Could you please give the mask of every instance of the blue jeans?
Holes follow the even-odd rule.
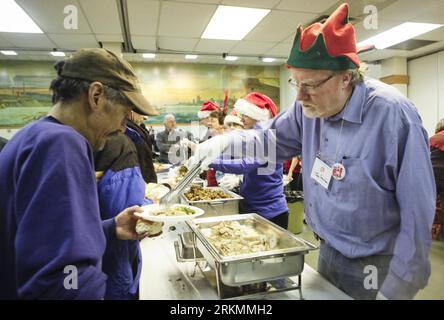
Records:
[[[318,264],[318,272],[325,278],[335,286],[350,296],[354,299],[363,300],[373,300],[386,277],[389,269],[389,265],[392,257],[391,255],[375,255],[367,257],[350,259],[341,254],[341,253],[328,245],[323,240],[321,243]],[[377,287],[365,285],[369,283],[370,276],[374,274],[373,270],[377,271],[377,278],[371,278],[377,280]],[[376,281],[371,281],[372,284],[376,285]],[[366,266],[375,266],[373,267],[367,267],[366,271]]]

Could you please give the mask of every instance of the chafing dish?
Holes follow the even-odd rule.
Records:
[[[221,191],[225,193],[231,197],[224,199],[206,200],[192,201],[188,200],[183,193],[181,197],[181,202],[189,205],[198,207],[204,210],[205,214],[201,217],[214,217],[228,215],[239,214],[239,204],[243,197],[222,187],[206,187],[203,189],[208,189],[217,191]],[[185,191],[186,193],[189,189]]]
[[[186,223],[194,235],[194,243],[197,250],[206,261],[206,266],[202,269],[203,274],[208,274],[207,278],[217,289],[220,298],[229,298],[239,295],[245,295],[245,290],[273,291],[275,292],[298,289],[302,297],[300,276],[304,266],[304,255],[317,247],[256,214],[243,214],[226,216],[202,218],[195,219]],[[223,221],[236,221],[242,224],[247,224],[259,231],[272,230],[277,236],[277,246],[271,250],[252,253],[228,256],[221,255],[202,230],[209,228]],[[299,276],[297,286],[289,277]],[[273,290],[269,289],[273,284]]]

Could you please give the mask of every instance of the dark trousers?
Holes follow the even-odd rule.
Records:
[[[288,225],[289,211],[282,213],[269,220],[276,224],[285,229],[287,229]],[[242,214],[255,213],[247,210],[248,211],[246,211],[243,204],[243,201],[240,201],[239,206],[239,213]],[[256,213],[257,213],[260,215],[257,211]]]
[[[273,217],[275,218],[270,219],[270,221],[285,229],[287,229],[288,225],[289,212],[288,211]]]
[[[389,265],[392,258],[392,255],[375,255],[367,257],[349,259],[336,250],[321,240],[321,244],[318,261],[318,272],[325,278],[335,286],[350,296],[354,299],[365,300],[374,300],[386,277],[389,269]],[[372,273],[378,275],[371,279],[368,274]],[[368,286],[370,281],[372,281],[372,285]]]

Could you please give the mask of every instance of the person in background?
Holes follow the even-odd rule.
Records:
[[[237,129],[244,129],[244,126],[239,113],[234,109],[233,109],[231,113],[225,117],[224,122],[224,126],[227,131],[229,131]]]
[[[438,228],[436,237],[439,238],[444,239],[444,172],[444,119],[441,119],[437,124],[435,130],[435,135],[429,139],[431,155],[431,160],[435,179],[436,187],[437,194],[439,197],[441,208],[441,212],[436,212],[436,218],[434,219]]]
[[[136,148],[138,161],[143,178],[146,183],[157,183],[157,176],[154,168],[153,161],[153,143],[155,143],[152,138],[152,136],[146,128],[143,122],[147,117],[132,111],[130,117],[127,122],[127,127],[125,132],[128,137],[130,137]]]
[[[288,170],[287,176],[289,181],[290,181],[290,187],[292,191],[302,191],[303,189],[302,176],[301,172],[302,166],[302,162],[300,156],[297,156],[292,158],[290,166]]]
[[[193,162],[201,161],[203,170],[225,150],[239,150],[258,141],[263,141],[263,148],[274,150],[277,163],[301,154],[303,160],[304,206],[305,219],[320,240],[318,272],[334,285],[355,299],[412,299],[418,291],[426,286],[430,275],[429,251],[431,244],[431,230],[436,204],[436,192],[427,133],[416,108],[405,96],[391,86],[363,75],[356,45],[355,30],[348,17],[348,4],[344,3],[322,23],[317,22],[305,28],[299,26],[287,63],[293,77],[289,82],[298,91],[295,104],[258,129],[231,132],[227,135],[220,135],[197,146]],[[369,265],[377,277],[373,286],[368,285]],[[255,153],[256,160],[263,162],[271,161],[263,154]],[[246,147],[243,156],[252,156]]]
[[[211,113],[216,111],[220,111],[221,109],[217,104],[210,100],[206,100],[203,104],[197,115],[201,124],[207,129],[206,131],[200,140],[200,142],[206,141],[207,140],[212,137],[211,126],[211,122],[210,115]]]
[[[151,200],[145,199],[145,184],[139,164],[138,152],[129,137],[119,132],[108,137],[104,148],[95,154],[95,166],[99,201],[102,220],[113,218],[125,208],[132,206],[139,206],[151,204]],[[109,242],[102,261],[102,270],[107,275],[106,290],[104,298],[108,300],[131,300],[138,299],[138,288],[141,272],[142,263],[139,242],[138,240]]]
[[[181,154],[177,156],[177,152],[180,151],[180,141],[186,137],[189,141],[193,141],[193,137],[192,134],[186,131],[178,130],[176,129],[177,125],[174,115],[168,113],[164,118],[164,122],[165,130],[157,134],[156,139],[156,143],[159,149],[160,153],[159,162],[166,163],[181,162],[183,155]],[[187,150],[185,157],[186,157],[191,153]]]
[[[141,239],[147,235],[138,236],[135,229],[137,219],[133,212],[143,212],[139,206],[128,207],[112,219],[101,221],[95,174],[93,153],[102,150],[108,137],[124,126],[131,110],[135,109],[138,113],[152,115],[158,114],[140,92],[140,85],[132,67],[127,62],[110,51],[98,48],[77,50],[70,57],[56,63],[57,78],[51,84],[53,106],[47,116],[29,124],[16,133],[0,154],[0,274],[0,299],[103,299],[106,288],[106,276],[102,270],[102,258],[107,246],[122,241]],[[75,273],[74,281],[66,280]]]
[[[232,159],[219,158],[210,165],[210,168],[226,173],[235,174],[243,174],[243,180],[240,186],[240,194],[243,198],[241,213],[257,213],[275,223],[285,229],[288,227],[288,209],[283,190],[283,168],[282,164],[276,164],[273,172],[267,173],[259,173],[258,169],[266,167],[266,164],[258,162],[255,158]],[[277,108],[274,102],[267,96],[257,92],[253,92],[235,102],[236,111],[241,115],[242,121],[246,130],[261,127],[258,122],[267,120],[273,118],[277,113]],[[236,186],[230,185],[229,188]]]
[[[224,124],[225,114],[222,110],[218,110],[210,113],[209,120],[209,127],[211,131],[211,136],[215,136],[224,133]]]
[[[8,141],[8,140],[2,137],[0,137],[0,153],[1,151],[4,147]]]

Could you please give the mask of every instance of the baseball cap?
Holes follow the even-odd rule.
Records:
[[[85,48],[74,52],[70,57],[66,58],[61,68],[58,68],[58,76],[72,78],[88,81],[97,81],[116,90],[121,92],[134,106],[136,112],[143,115],[157,115],[159,114],[155,107],[146,99],[142,93],[139,81],[132,67],[129,63],[112,52],[101,48]]]

